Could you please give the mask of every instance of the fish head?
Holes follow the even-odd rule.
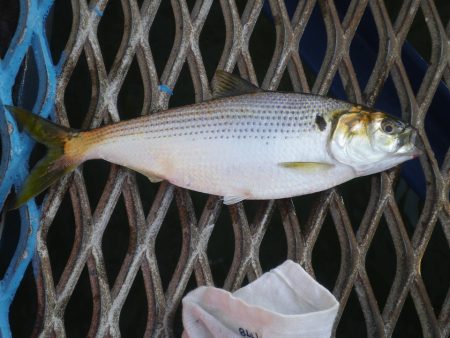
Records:
[[[331,135],[329,145],[329,151],[336,160],[352,167],[359,176],[367,175],[386,170],[398,164],[413,158],[421,154],[421,152],[416,145],[417,131],[410,125],[397,118],[382,112],[374,111],[357,106],[336,116],[334,122],[334,128]]]

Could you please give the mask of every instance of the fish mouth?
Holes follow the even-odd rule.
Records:
[[[408,139],[403,146],[399,149],[398,154],[402,156],[410,156],[413,158],[415,158],[423,154],[424,154],[424,150],[422,142],[418,141],[421,139],[418,136],[417,130],[416,130],[411,127],[411,131],[408,136],[409,136]]]
[[[423,150],[418,148],[419,147],[415,147],[415,149],[409,154],[414,158],[416,158],[424,154],[424,151]]]

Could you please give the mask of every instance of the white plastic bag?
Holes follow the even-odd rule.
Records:
[[[330,337],[333,323],[337,313],[339,304],[333,295],[304,271],[300,265],[289,260],[278,267],[264,274],[256,280],[232,294],[222,289],[211,287],[200,287],[187,294],[183,300],[183,322],[185,330],[183,338],[223,338],[246,337],[258,338],[297,337]]]

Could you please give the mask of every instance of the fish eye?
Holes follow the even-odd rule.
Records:
[[[392,118],[385,118],[381,123],[381,129],[387,134],[391,134],[398,133],[402,132],[405,128],[405,126],[401,121],[390,119]]]

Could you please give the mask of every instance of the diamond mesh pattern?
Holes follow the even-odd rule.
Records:
[[[343,198],[337,188],[316,195],[313,207],[299,218],[292,199],[257,202],[253,218],[246,212],[247,202],[224,208],[219,198],[210,196],[197,214],[190,192],[162,182],[151,204],[150,212],[145,214],[135,173],[113,164],[98,204],[92,209],[81,167],[52,188],[43,203],[41,223],[37,235],[37,252],[33,260],[38,296],[38,312],[33,336],[66,336],[64,322],[65,310],[83,271],[87,267],[92,295],[92,317],[88,336],[121,336],[119,324],[122,309],[138,272],[143,276],[148,311],[145,336],[174,336],[175,315],[192,277],[198,285],[214,285],[207,249],[213,229],[224,213],[229,213],[234,234],[234,257],[222,287],[231,291],[261,275],[260,248],[274,213],[280,214],[286,238],[288,258],[298,261],[313,275],[313,251],[327,215],[331,216],[339,242],[341,255],[339,272],[332,291],[341,304],[335,326],[336,330],[352,290],[355,290],[366,324],[368,335],[372,337],[392,336],[407,297],[411,296],[425,337],[447,337],[450,333],[450,288],[438,314],[434,311],[421,274],[421,262],[435,227],[442,227],[448,245],[450,241],[450,150],[439,168],[424,129],[424,120],[440,80],[450,86],[450,21],[444,28],[433,0],[405,0],[394,22],[390,18],[382,0],[351,1],[343,20],[339,18],[332,0],[302,0],[290,20],[283,0],[270,0],[269,4],[275,20],[276,44],[272,60],[261,84],[264,89],[277,89],[286,71],[295,91],[327,94],[334,77],[339,76],[350,100],[370,106],[374,104],[388,76],[392,77],[404,115],[418,129],[426,155],[420,160],[427,183],[426,200],[413,234],[409,235],[394,195],[394,189],[398,171],[394,170],[373,177],[369,201],[360,224],[352,224]],[[136,58],[141,73],[144,90],[142,114],[168,108],[170,95],[157,89],[160,83],[174,89],[184,64],[188,65],[197,101],[211,98],[211,91],[199,44],[199,37],[214,0],[197,0],[190,11],[186,0],[171,0],[176,26],[173,48],[162,74],[158,76],[152,54],[156,47],[149,44],[148,35],[162,0],[144,0],[140,8],[136,0],[123,0],[124,34],[110,71],[106,71],[97,34],[97,29],[108,1],[72,1],[73,28],[65,49],[56,91],[56,115],[60,123],[69,125],[64,99],[66,88],[83,50],[90,70],[92,97],[84,127],[93,128],[105,122],[120,120],[116,99],[132,62]],[[226,28],[225,46],[217,68],[232,71],[236,66],[243,77],[258,83],[248,44],[263,5],[263,0],[248,0],[241,16],[234,0],[219,0]],[[386,222],[394,247],[397,262],[395,276],[384,306],[380,307],[366,269],[366,257],[382,218]],[[413,90],[401,58],[401,48],[418,10],[422,11],[428,26],[432,43],[430,66],[417,93]],[[379,55],[367,85],[360,88],[348,50],[365,10],[372,11],[379,37]],[[59,226],[54,220],[65,194],[70,195],[75,217],[75,233],[72,251],[59,280],[53,278],[47,235],[51,227]],[[316,2],[320,5],[329,44],[319,73],[310,89],[298,50],[299,43]],[[102,244],[102,239],[116,205],[122,195],[128,217],[129,245],[116,279],[113,283],[108,279]],[[176,205],[182,230],[182,245],[177,264],[167,288],[163,289],[156,251],[156,240],[171,205]]]

